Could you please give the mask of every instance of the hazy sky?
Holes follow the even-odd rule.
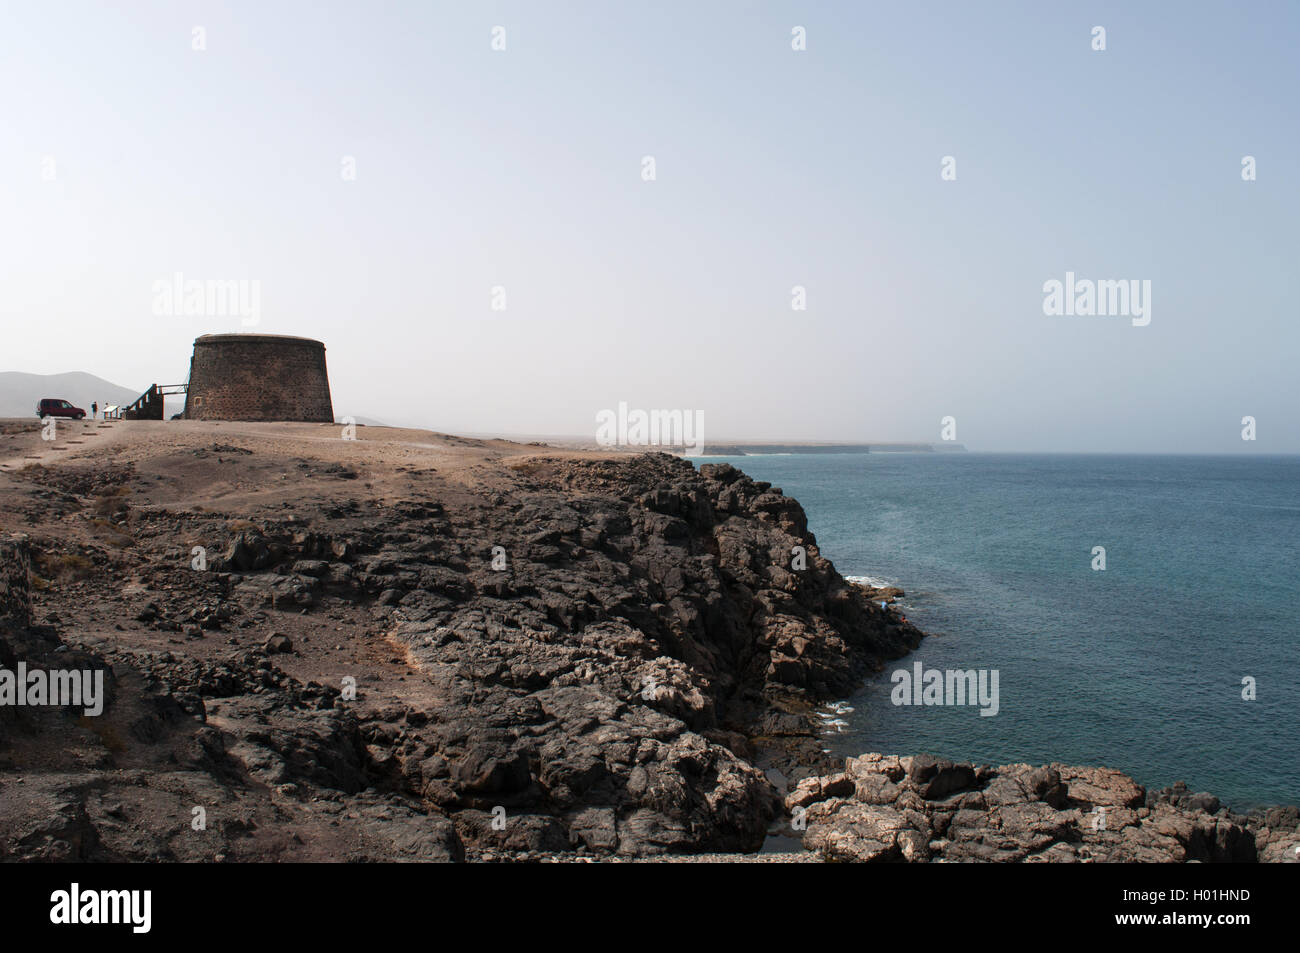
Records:
[[[156,315],[153,283],[173,278],[260,282],[260,331],[317,337],[326,343],[336,412],[453,431],[594,434],[596,412],[618,406],[700,410],[710,437],[938,441],[942,416],[956,417],[958,441],[979,450],[1300,452],[1300,342],[1295,291],[1300,213],[1300,5],[1292,3],[850,3],[800,2],[240,3],[7,3],[0,45],[0,370],[91,372],[132,388],[184,380],[197,334],[245,330],[238,315]],[[1136,328],[1128,317],[1045,316],[1043,284],[1070,271],[1080,278],[1150,280],[1151,324]],[[1239,439],[1244,415],[1258,419],[1256,443]],[[956,181],[940,179],[943,156],[956,157]],[[807,288],[807,311],[790,307],[795,285]],[[792,27],[805,27],[807,50],[792,51]],[[1257,181],[1242,181],[1245,155],[1256,157]],[[506,310],[492,311],[492,286],[505,287]],[[1106,51],[1092,50],[1095,25],[1106,27]],[[492,50],[493,26],[505,27],[505,51]],[[656,180],[643,180],[643,156],[654,156]]]

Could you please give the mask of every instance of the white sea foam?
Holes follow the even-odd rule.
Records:
[[[872,576],[862,575],[849,575],[842,577],[847,581],[875,588],[897,587],[897,584],[891,581]]]
[[[852,706],[843,701],[831,701],[814,710],[813,714],[820,720],[822,729],[824,734],[840,734],[848,730],[849,724],[843,716],[850,714],[855,710]]]

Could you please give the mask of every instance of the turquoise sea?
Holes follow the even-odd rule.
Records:
[[[826,746],[837,755],[922,752],[990,764],[1057,761],[1118,767],[1152,789],[1180,780],[1218,795],[1233,808],[1300,803],[1300,463],[1300,457],[1025,455],[938,453],[705,457],[699,463],[725,459],[758,480],[768,480],[802,502],[822,551],[843,574],[904,587],[903,611],[930,636],[915,653],[864,684],[828,730]],[[981,718],[978,707],[898,706],[891,703],[889,673],[919,661],[927,668],[999,670],[999,713]],[[1244,678],[1255,679],[1256,700],[1243,700]],[[1097,545],[1105,548],[1105,570],[1093,569]]]

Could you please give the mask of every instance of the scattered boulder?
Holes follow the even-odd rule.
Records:
[[[290,653],[293,651],[293,645],[291,639],[282,633],[273,633],[265,642],[264,647],[267,654]]]

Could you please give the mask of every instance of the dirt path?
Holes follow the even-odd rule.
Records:
[[[101,452],[105,446],[121,441],[125,435],[115,433],[116,424],[87,421],[55,420],[53,440],[42,439],[43,427],[40,421],[33,420],[0,420],[0,470],[14,470],[30,464],[50,465],[81,456]]]

